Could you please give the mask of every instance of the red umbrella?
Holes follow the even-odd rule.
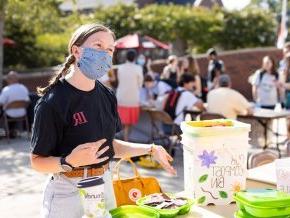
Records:
[[[3,38],[3,45],[6,46],[14,46],[16,44],[14,40],[7,38]]]
[[[127,35],[121,38],[116,41],[116,48],[119,49],[139,48],[158,48],[156,47],[162,48],[168,50],[170,46],[158,40],[148,36],[144,36],[142,37],[137,34],[129,34],[131,35]]]

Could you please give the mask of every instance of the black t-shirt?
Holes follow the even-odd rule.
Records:
[[[100,157],[108,156],[111,160],[115,153],[112,144],[115,134],[121,130],[121,124],[117,109],[117,101],[113,92],[97,81],[94,89],[88,92],[77,89],[65,80],[61,80],[47,93],[39,100],[35,108],[35,115],[32,133],[31,148],[33,155],[63,157],[71,153],[74,148],[83,143],[94,142],[103,138],[107,139],[106,143],[102,145],[100,149],[108,145],[110,149]],[[109,161],[109,160],[100,164],[94,165],[94,167],[99,167]]]

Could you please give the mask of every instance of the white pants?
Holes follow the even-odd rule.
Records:
[[[83,210],[77,186],[77,183],[83,178],[69,178],[63,175],[59,174],[55,174],[52,176],[54,177],[50,176],[45,188],[44,193],[42,213],[42,217],[47,218],[81,218],[83,215]],[[105,199],[106,209],[108,210],[112,209],[116,207],[116,203],[112,181],[111,173],[108,169],[103,176],[103,179],[105,183]]]

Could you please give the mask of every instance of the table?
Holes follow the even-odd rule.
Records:
[[[270,188],[275,189],[276,187],[276,182],[275,167],[274,163],[270,163],[253,169],[248,170],[247,187],[248,188]],[[193,206],[189,214],[184,215],[178,217],[183,218],[234,218],[234,213],[238,210],[236,204],[235,205],[234,203],[226,206],[217,205],[217,206],[214,205],[202,207],[197,206]],[[185,193],[180,193],[180,195],[184,194]],[[186,197],[186,192],[185,195]]]
[[[276,137],[276,148],[279,154],[279,157],[281,157],[281,152],[279,146],[282,143],[279,143],[278,138],[280,135],[278,132],[279,125],[278,121],[282,118],[289,118],[290,116],[290,111],[283,110],[278,112],[273,110],[256,108],[258,109],[255,109],[253,114],[245,115],[239,115],[238,118],[244,118],[257,120],[259,124],[263,127],[264,131],[264,135],[265,141],[263,149],[267,149],[269,144],[268,143],[268,130],[270,130]],[[269,127],[269,125],[273,120],[277,120],[277,127],[276,131],[275,131]]]

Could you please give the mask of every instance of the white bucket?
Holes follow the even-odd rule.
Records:
[[[247,159],[250,125],[236,121],[232,121],[234,125],[230,126],[200,127],[193,127],[184,122],[180,125],[183,132],[182,139],[184,154],[184,181],[185,191],[192,197],[196,198],[200,205],[206,205],[210,203],[217,205],[225,205],[233,202],[233,196],[234,192],[244,189],[246,185],[247,165]]]

